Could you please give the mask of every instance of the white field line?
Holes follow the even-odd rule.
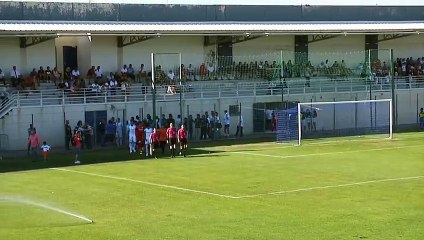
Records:
[[[304,192],[318,190],[336,188],[340,188],[345,187],[362,185],[376,183],[388,182],[397,181],[414,180],[424,178],[424,174],[420,176],[405,177],[399,178],[393,178],[387,179],[373,180],[360,182],[341,184],[335,185],[331,185],[315,187],[302,188],[298,189],[283,191],[271,192],[258,194],[239,196],[236,198],[240,199],[247,198],[251,198],[270,195],[280,195],[284,194],[300,192]]]
[[[86,221],[90,223],[93,223],[93,221],[81,215],[72,213],[62,209],[37,202],[25,199],[14,197],[10,197],[0,196],[0,201],[3,201],[14,202],[29,205],[35,206],[38,207],[43,208],[57,212],[67,215]]]
[[[82,174],[99,177],[117,180],[132,182],[139,183],[146,185],[154,186],[164,188],[172,189],[187,192],[192,192],[200,194],[209,195],[225,198],[236,199],[237,197],[221,194],[204,191],[197,190],[185,188],[169,185],[155,183],[144,181],[126,178],[99,174],[81,171],[67,169],[59,168],[51,168],[49,169],[60,171],[70,172],[75,173]]]
[[[273,142],[261,143],[250,144],[235,146],[224,146],[225,148],[242,147],[247,147],[264,146],[266,146],[261,149],[275,149],[286,148],[307,147],[311,146],[330,145],[338,145],[341,143],[358,142],[379,141],[383,140],[388,141],[396,141],[403,140],[397,138],[393,139],[383,138],[363,138],[359,139],[355,139],[337,140],[326,141],[310,142],[309,141],[305,142],[300,146],[296,143],[277,143]]]
[[[392,147],[382,148],[366,149],[362,150],[342,151],[335,152],[315,153],[307,154],[291,155],[281,156],[266,154],[247,152],[242,152],[238,151],[230,152],[229,153],[258,156],[269,157],[282,159],[303,157],[318,156],[331,155],[340,154],[353,153],[368,152],[379,151],[390,150],[407,148],[422,147],[424,146],[424,145],[412,145],[410,146],[406,146]]]

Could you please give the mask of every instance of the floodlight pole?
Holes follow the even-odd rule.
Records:
[[[285,78],[283,71],[283,52],[281,49],[280,54],[280,74],[279,74],[281,86],[281,95],[282,109],[284,109],[284,76]]]
[[[395,82],[394,71],[394,66],[392,65],[390,69],[391,81],[391,93],[392,97],[391,106],[391,114],[392,126],[395,125],[396,127],[396,123],[395,112],[397,111],[396,108],[396,104],[395,99],[396,101],[395,90],[396,86]],[[390,55],[390,63],[393,64],[393,49],[389,49]],[[392,135],[391,136],[392,138]]]
[[[182,83],[182,68],[181,63],[182,59],[181,57],[181,53],[179,53],[179,78],[180,94],[179,98],[180,104],[180,113],[181,125],[183,122],[183,112],[182,99],[183,91],[184,91]],[[178,129],[181,126],[177,126]]]
[[[156,119],[156,96],[155,79],[155,74],[154,67],[155,69],[154,62],[154,53],[151,53],[151,66],[152,70],[151,72],[151,76],[152,86],[151,84],[152,90],[152,118],[155,119]]]

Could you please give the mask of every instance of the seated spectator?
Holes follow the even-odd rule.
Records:
[[[27,87],[33,90],[37,89],[36,88],[35,85],[36,87],[36,79],[38,78],[30,76],[29,76],[25,78],[24,79],[23,88],[27,88]]]
[[[102,70],[100,66],[97,66],[96,71],[95,69],[95,73],[96,79],[101,79],[103,78],[103,74]]]
[[[121,70],[121,76],[124,81],[126,81],[128,77],[128,70],[127,65],[124,65],[122,69]]]
[[[121,91],[123,95],[126,95],[127,94],[127,90],[128,84],[126,82],[122,82],[120,85]]]
[[[91,85],[91,93],[92,91],[93,95],[98,95],[96,94],[100,93],[100,86],[97,81],[94,81]]]
[[[168,81],[173,82],[175,79],[175,75],[173,71],[171,70],[170,69],[167,75],[168,79]]]
[[[187,69],[188,79],[191,80],[196,80],[194,68],[193,68],[192,64],[189,64],[188,68]]]
[[[109,78],[109,88],[111,95],[115,95],[116,89],[118,87],[118,83],[115,78],[111,78],[110,80]]]
[[[42,66],[41,65],[38,71],[37,78],[38,76],[38,86],[40,81],[44,81],[46,77],[45,72]]]
[[[76,68],[73,70],[72,69],[71,76],[74,80],[80,80],[81,77],[80,72],[78,69],[78,67],[74,67]]]
[[[53,78],[52,78],[55,85],[56,85],[56,82],[61,80],[61,74],[58,70],[57,67],[54,67],[53,72],[52,70],[52,74]]]
[[[34,67],[30,74],[31,82],[31,84],[29,85],[36,84],[37,84],[38,80],[38,73]],[[28,79],[25,79],[25,85],[28,86],[29,86]]]
[[[205,75],[206,77],[207,71],[205,63],[202,63],[200,67],[199,68],[199,73],[201,80],[204,80]]]
[[[95,66],[92,66],[87,72],[87,78],[89,79],[89,83],[90,82],[95,79],[96,74],[95,73]]]
[[[176,94],[176,89],[174,85],[169,85],[167,89],[167,93],[170,94]]]
[[[3,71],[2,70],[1,68],[0,71],[0,82],[3,82],[4,86],[6,86],[6,83]]]
[[[71,69],[70,67],[66,67],[64,73],[64,80],[67,81],[71,79],[72,73]]]
[[[45,71],[46,80],[49,82],[52,80],[52,72],[49,66],[48,65]]]
[[[207,68],[207,72],[209,80],[213,79],[215,76],[215,68],[212,63],[209,63],[208,67]]]
[[[12,88],[13,87],[17,87],[21,86],[23,81],[22,76],[19,71],[16,67],[17,66],[13,66],[13,67],[10,73],[11,79]]]
[[[130,79],[135,80],[135,71],[133,67],[132,68],[132,64],[129,64],[128,68],[127,69],[127,74]]]

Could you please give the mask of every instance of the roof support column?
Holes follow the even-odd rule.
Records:
[[[309,59],[308,52],[308,43],[309,45],[308,35],[296,35],[295,38],[295,63],[298,64],[304,63],[308,62],[308,57]]]
[[[371,63],[375,62],[378,58],[378,36],[377,34],[375,35],[365,35],[365,58],[366,59]],[[368,59],[369,58],[371,59]]]

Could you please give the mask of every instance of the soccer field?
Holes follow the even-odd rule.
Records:
[[[217,142],[222,146],[194,147],[187,158],[148,160],[137,160],[135,155],[129,158],[127,149],[83,152],[81,159],[84,165],[70,166],[73,156],[52,153],[48,163],[30,163],[17,159],[0,159],[0,202],[0,240],[29,239],[203,239],[409,239],[424,239],[424,133],[396,134],[394,140],[359,138],[308,140],[300,147],[269,142],[240,143],[236,140]],[[81,218],[93,219],[93,224]]]

